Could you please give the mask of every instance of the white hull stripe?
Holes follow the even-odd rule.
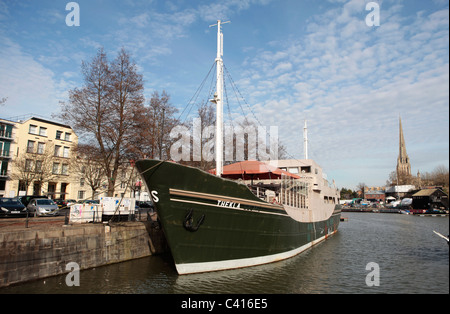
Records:
[[[239,208],[222,206],[215,204],[206,203],[202,202],[186,200],[178,199],[174,198],[170,198],[171,201],[187,203],[200,205],[216,207],[234,210],[238,210],[243,211],[258,213],[276,215],[290,217],[288,214],[286,214],[271,212],[255,210],[252,210],[243,208]]]
[[[252,206],[263,207],[273,209],[283,210],[283,206],[269,203],[239,198],[220,195],[190,191],[174,189],[169,189],[170,195],[191,197],[195,198],[206,199],[215,201],[220,200],[226,201],[230,201],[234,203],[238,203]]]
[[[215,271],[231,269],[240,268],[259,265],[270,263],[287,259],[299,254],[307,249],[320,242],[324,240],[329,236],[335,233],[336,231],[330,233],[304,245],[296,249],[286,252],[267,256],[230,260],[198,263],[176,264],[177,271],[180,275],[196,273]]]

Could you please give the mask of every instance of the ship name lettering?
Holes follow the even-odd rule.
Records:
[[[235,203],[230,201],[226,201],[218,200],[217,206],[232,208],[240,209],[240,203]]]
[[[159,202],[158,192],[154,190],[150,192],[152,193],[151,194],[153,202],[155,203]]]

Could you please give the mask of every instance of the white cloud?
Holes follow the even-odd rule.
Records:
[[[1,37],[2,46],[0,50],[0,82],[0,93],[1,97],[9,97],[6,105],[1,108],[0,116],[5,117],[9,117],[32,113],[50,114],[58,109],[58,96],[60,96],[55,84],[53,72],[44,67],[31,56],[22,52],[22,50],[20,46],[7,38]]]
[[[302,157],[301,133],[301,120],[309,119],[311,140],[317,150],[315,156],[324,166],[341,167],[341,174],[337,168],[335,174],[342,176],[348,167],[346,161],[350,162],[361,159],[369,160],[374,156],[380,155],[378,161],[386,173],[380,172],[371,179],[382,185],[395,166],[398,148],[398,115],[402,116],[405,132],[410,138],[408,143],[412,150],[421,146],[426,154],[428,145],[442,144],[443,153],[437,154],[440,161],[445,154],[448,160],[449,67],[448,60],[448,9],[419,16],[413,21],[401,17],[402,7],[398,5],[390,7],[384,4],[382,25],[375,29],[365,26],[365,1],[348,1],[340,10],[332,9],[322,15],[313,17],[304,37],[281,49],[261,52],[252,61],[252,68],[240,82],[245,83],[245,88],[258,103],[253,109],[264,117],[266,125],[279,124],[281,136],[292,155]],[[252,79],[255,77],[270,78],[270,81]],[[414,170],[421,166],[412,164]]]

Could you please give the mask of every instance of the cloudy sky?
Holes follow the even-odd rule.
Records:
[[[182,110],[188,103],[213,64],[216,53],[216,28],[209,28],[219,19],[232,21],[224,26],[224,63],[248,105],[244,105],[264,126],[277,126],[281,140],[293,158],[303,158],[302,132],[303,120],[308,120],[311,157],[323,167],[330,180],[335,179],[337,186],[353,188],[361,182],[374,186],[384,185],[391,171],[395,170],[398,153],[398,124],[400,115],[413,172],[430,172],[438,165],[449,165],[449,0],[327,0],[205,0],[201,1],[115,0],[79,0],[80,26],[68,26],[66,6],[70,1],[54,0],[0,0],[0,98],[7,97],[7,103],[0,108],[0,117],[7,118],[32,113],[50,117],[59,112],[59,101],[66,101],[68,89],[81,86],[80,63],[91,59],[100,47],[104,47],[111,60],[123,46],[131,53],[145,79],[145,94],[148,98],[154,91],[166,90],[171,97],[172,104]],[[380,26],[369,26],[366,22],[367,15],[376,13],[365,9],[368,2],[379,4]],[[230,111],[238,113],[241,109],[230,102]],[[227,85],[228,97],[234,93]]]

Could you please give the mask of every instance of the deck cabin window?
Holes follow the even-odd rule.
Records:
[[[300,168],[301,172],[304,173],[311,173],[311,167],[309,166],[303,166],[301,167]]]

